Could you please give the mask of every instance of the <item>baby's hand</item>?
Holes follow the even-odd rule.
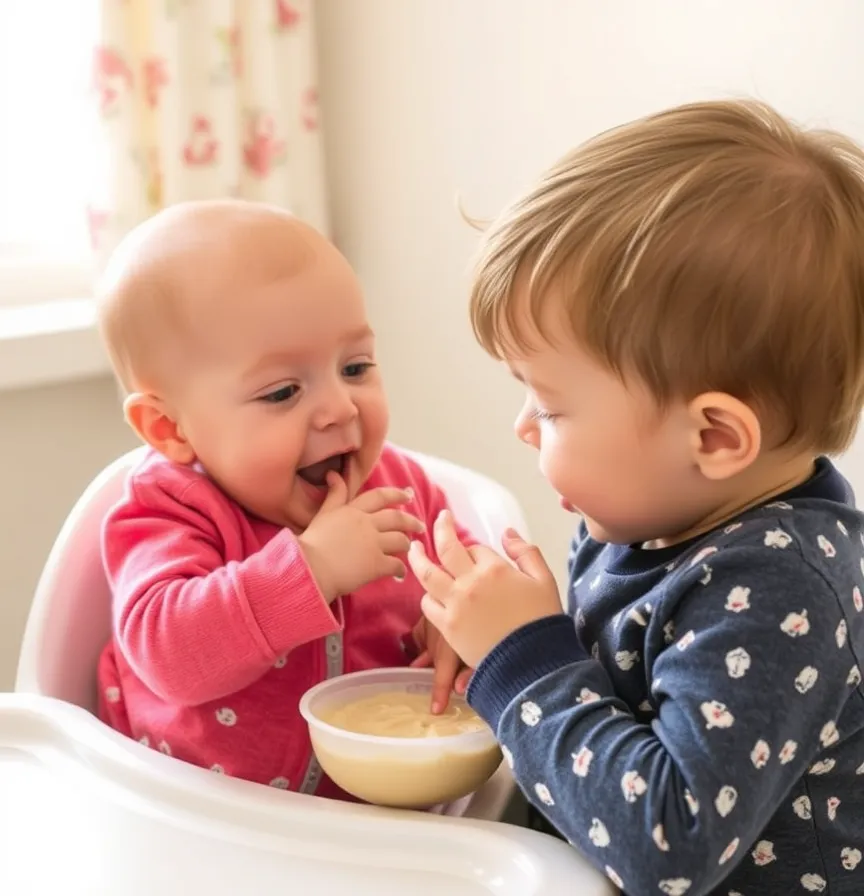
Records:
[[[347,485],[339,474],[332,472],[328,475],[329,492],[319,511],[307,529],[298,539],[305,558],[322,593],[328,602],[380,578],[388,576],[403,578],[408,570],[400,556],[406,555],[410,545],[409,533],[422,533],[426,528],[420,520],[397,507],[410,501],[413,496],[410,490],[387,487],[372,489],[347,502]]]
[[[412,667],[434,667],[433,686],[431,701],[431,711],[435,714],[443,712],[447,707],[451,693],[464,694],[473,671],[464,664],[458,655],[429,621],[422,616],[412,631],[412,636],[419,652],[418,656],[410,663]]]

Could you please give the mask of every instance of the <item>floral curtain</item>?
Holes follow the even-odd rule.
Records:
[[[281,205],[326,233],[329,229],[317,103],[313,0],[101,0],[101,37],[94,54],[93,83],[98,117],[95,178],[88,214],[92,245],[100,263],[128,230],[164,206],[183,200],[232,196]]]

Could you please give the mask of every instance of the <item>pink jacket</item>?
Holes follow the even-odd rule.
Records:
[[[129,477],[123,500],[110,512],[103,529],[103,557],[113,593],[113,637],[99,661],[100,717],[113,728],[167,754],[214,771],[278,787],[345,798],[344,794],[323,776],[313,758],[306,726],[297,709],[303,691],[329,676],[371,668],[406,665],[405,639],[420,617],[421,586],[411,572],[403,583],[381,579],[329,605],[323,600],[292,532],[248,515],[203,473],[151,453]],[[416,463],[387,445],[365,488],[387,485],[413,488],[416,497],[408,509],[428,524],[424,544],[432,557],[431,524],[447,501]]]

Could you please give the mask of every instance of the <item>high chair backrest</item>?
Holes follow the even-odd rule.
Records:
[[[52,548],[39,581],[25,631],[18,669],[16,690],[58,698],[88,709],[96,708],[96,668],[98,656],[110,635],[110,595],[101,559],[100,536],[102,522],[110,508],[120,499],[128,471],[139,461],[145,449],[139,448],[127,453],[105,468],[91,483],[73,507]],[[503,486],[484,476],[441,459],[409,452],[446,494],[455,515],[480,541],[497,546],[504,529],[510,526],[526,531],[523,515],[517,501]]]

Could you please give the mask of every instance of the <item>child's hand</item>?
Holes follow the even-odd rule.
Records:
[[[451,692],[464,694],[473,670],[465,666],[458,655],[429,621],[423,616],[412,630],[412,637],[420,654],[409,664],[413,667],[434,667],[433,684],[431,699],[431,711],[436,714],[444,711],[447,707]]]
[[[518,568],[514,568],[503,558],[485,546],[466,547],[458,540],[451,516],[446,510],[437,518],[434,529],[434,543],[442,566],[437,566],[430,560],[419,542],[412,543],[408,558],[409,564],[426,591],[421,607],[424,614],[469,665],[476,666],[499,643],[519,628],[533,621],[563,612],[555,580],[537,547],[527,543],[510,529],[501,541],[505,551]]]
[[[398,556],[407,554],[410,544],[409,533],[422,533],[426,527],[420,520],[397,507],[410,501],[413,496],[409,490],[387,487],[372,489],[347,502],[347,485],[340,475],[332,471],[328,476],[329,492],[320,509],[305,532],[298,537],[304,556],[323,595],[328,602],[375,580],[388,576],[403,578],[406,573],[405,563]]]

